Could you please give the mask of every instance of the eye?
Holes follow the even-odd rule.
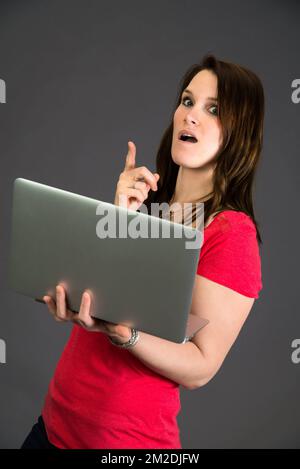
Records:
[[[212,105],[207,109],[215,108],[215,111],[209,113],[215,116],[218,116],[218,106],[216,105]],[[186,96],[182,98],[181,103],[182,104],[185,106],[189,106],[185,104],[185,102],[186,100],[191,102],[192,104],[192,100]]]
[[[212,115],[218,116],[218,107],[219,106],[213,105],[209,107],[209,109],[214,108],[216,109],[216,111],[211,113],[214,114]]]
[[[187,100],[193,102],[186,96],[182,98],[181,103],[185,106],[184,102]]]

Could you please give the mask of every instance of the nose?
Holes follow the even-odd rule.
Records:
[[[187,113],[185,118],[185,122],[188,124],[192,123],[193,125],[197,125],[199,123],[197,119],[196,119],[194,115],[191,115],[190,111],[189,113]]]

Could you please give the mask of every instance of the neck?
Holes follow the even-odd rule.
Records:
[[[170,202],[171,204],[176,202],[181,204],[185,203],[194,202],[203,202],[209,198],[213,189],[212,176],[213,178],[213,169],[211,166],[208,168],[188,168],[180,166],[176,182],[175,190],[172,198]]]

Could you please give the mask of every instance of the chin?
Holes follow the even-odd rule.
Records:
[[[175,164],[188,168],[199,168],[204,167],[211,164],[213,165],[215,161],[215,155],[218,149],[212,150],[214,149],[206,150],[202,150],[202,154],[200,156],[201,149],[197,151],[194,155],[192,151],[180,151],[177,147],[174,152],[171,147],[171,153],[172,159]]]
[[[205,164],[199,157],[199,155],[194,155],[185,153],[181,153],[181,154],[177,153],[175,154],[171,153],[172,157],[172,161],[173,160],[175,164],[189,168],[196,168]]]

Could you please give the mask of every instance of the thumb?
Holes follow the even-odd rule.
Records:
[[[128,141],[128,152],[126,156],[126,158],[124,170],[129,170],[135,168],[135,162],[136,148],[135,144],[131,141]]]

